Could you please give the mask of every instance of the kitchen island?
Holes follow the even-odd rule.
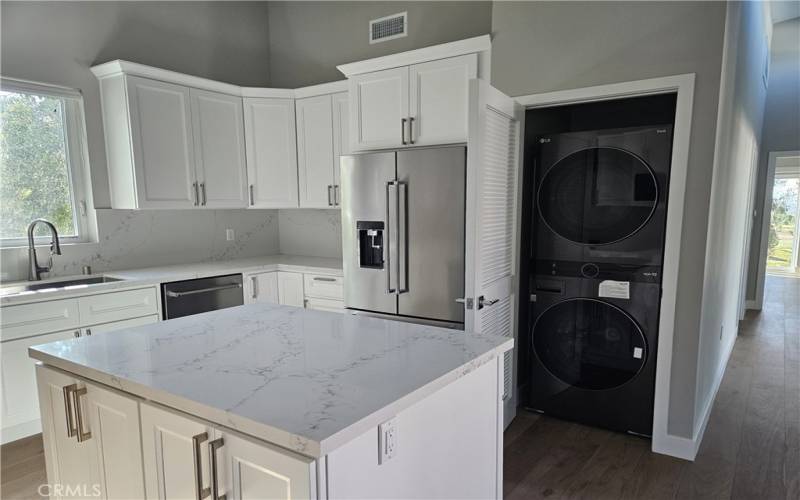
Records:
[[[32,347],[29,355],[39,361],[37,376],[49,484],[77,488],[79,495],[119,498],[273,498],[496,498],[502,497],[503,353],[513,347],[512,339],[360,316],[346,315],[267,304],[252,304],[104,334]]]

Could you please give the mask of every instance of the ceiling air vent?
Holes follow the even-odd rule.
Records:
[[[407,12],[403,12],[370,21],[369,25],[370,37],[370,44],[381,42],[407,36]]]

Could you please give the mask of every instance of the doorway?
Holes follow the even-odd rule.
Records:
[[[775,158],[775,168],[772,186],[772,206],[769,215],[769,220],[766,269],[768,274],[784,274],[797,275],[800,271],[798,264],[798,242],[800,242],[800,180],[800,156],[780,156]]]

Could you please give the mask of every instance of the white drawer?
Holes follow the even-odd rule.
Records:
[[[79,308],[78,299],[66,299],[3,307],[0,313],[0,340],[4,341],[52,332],[72,329],[79,326]]]
[[[337,300],[314,298],[307,298],[305,302],[305,308],[312,310],[317,310],[343,313],[345,309],[344,302]]]
[[[83,297],[79,298],[81,324],[86,326],[154,314],[158,313],[157,295],[155,287],[144,288]]]
[[[343,300],[343,278],[338,276],[310,274],[304,274],[304,288],[306,297],[324,298]]]

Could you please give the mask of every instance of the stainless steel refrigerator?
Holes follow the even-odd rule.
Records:
[[[441,147],[437,148],[392,151],[341,157],[341,193],[344,287],[345,306],[356,312],[463,329],[464,309],[456,300],[464,297],[465,194],[466,147]]]

